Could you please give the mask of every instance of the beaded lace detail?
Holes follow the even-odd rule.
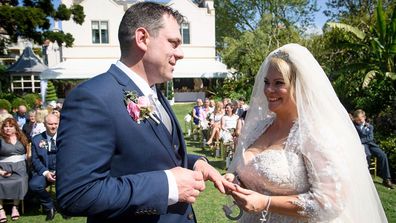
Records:
[[[240,164],[237,169],[238,174],[242,183],[249,189],[268,195],[298,195],[298,201],[292,203],[302,208],[300,215],[306,217],[306,219],[297,218],[290,216],[282,215],[274,213],[269,213],[269,219],[265,222],[287,223],[296,222],[318,222],[320,218],[319,215],[325,209],[332,208],[328,205],[322,208],[310,191],[313,181],[312,169],[302,155],[299,140],[301,136],[297,122],[295,122],[283,147],[278,149],[267,149],[253,157],[251,160],[246,160],[244,164]],[[249,223],[260,222],[261,213],[244,213],[239,222]],[[272,119],[263,130],[266,130],[273,120]]]

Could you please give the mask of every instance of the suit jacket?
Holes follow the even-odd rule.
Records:
[[[369,124],[370,123],[365,123],[365,128],[364,126],[361,130],[360,125],[354,123],[356,129],[358,133],[361,140],[361,143],[367,145],[374,146],[378,147],[374,140],[374,135],[373,131],[374,129],[373,125]]]
[[[76,87],[67,97],[63,107],[57,141],[57,178],[56,185],[58,201],[65,214],[88,216],[88,222],[173,222],[195,222],[191,205],[184,203],[177,203],[168,207],[168,184],[166,175],[164,171],[178,166],[191,168],[199,157],[186,154],[186,148],[181,129],[169,104],[158,89],[158,97],[170,117],[173,127],[173,134],[169,133],[163,123],[157,124],[150,118],[144,120],[139,124],[130,117],[124,103],[124,90],[135,90],[140,96],[142,93],[132,80],[116,66],[112,65],[108,71],[85,82]]]
[[[44,171],[48,170],[48,156],[47,149],[49,148],[44,147],[40,147],[40,142],[43,141],[47,142],[47,138],[46,131],[42,133],[37,135],[32,138],[32,158],[31,156],[32,162],[32,167],[33,173],[40,175],[42,175]]]

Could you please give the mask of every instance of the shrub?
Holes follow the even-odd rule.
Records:
[[[28,107],[32,109],[33,108],[35,108],[37,104],[37,100],[41,99],[40,98],[38,94],[30,93],[25,95],[24,94],[23,98],[26,102]]]
[[[4,99],[0,99],[0,108],[4,108],[5,109],[9,112],[11,112],[11,104],[8,100]]]
[[[15,98],[12,102],[12,109],[16,109],[21,105],[26,105],[24,106],[28,107],[27,104],[25,100],[21,98]]]
[[[52,82],[50,81],[48,81],[47,89],[46,94],[46,98],[45,96],[46,103],[53,101],[56,101],[58,98],[56,92],[56,90]]]

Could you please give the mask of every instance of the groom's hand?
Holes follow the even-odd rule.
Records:
[[[227,188],[229,187],[233,187],[233,184],[229,182],[223,177],[222,177],[218,171],[207,162],[204,160],[200,159],[198,160],[197,160],[194,166],[194,170],[202,172],[203,178],[205,181],[209,180],[213,182],[215,186],[221,193],[225,193],[225,187]]]
[[[205,184],[203,178],[202,173],[198,171],[194,171],[187,169],[179,167],[178,167],[170,169],[170,170],[175,178],[178,189],[179,197],[179,202],[195,203],[196,199],[202,190],[203,191],[205,188]]]

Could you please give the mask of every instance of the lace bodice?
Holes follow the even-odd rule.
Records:
[[[305,162],[299,143],[300,132],[298,130],[298,125],[296,122],[290,131],[287,141],[283,144],[284,148],[269,148],[256,155],[250,160],[245,160],[238,165],[237,170],[240,180],[246,188],[264,194],[273,196],[278,195],[298,195],[298,202],[294,202],[295,205],[300,206],[303,210],[299,214],[308,218],[307,220],[290,216],[282,215],[275,213],[269,213],[267,222],[286,223],[317,222],[316,216],[320,211],[319,203],[314,200],[310,194],[310,189],[312,185],[309,179],[310,173],[312,170],[310,165]],[[261,213],[244,213],[239,222],[250,223],[260,222]]]

